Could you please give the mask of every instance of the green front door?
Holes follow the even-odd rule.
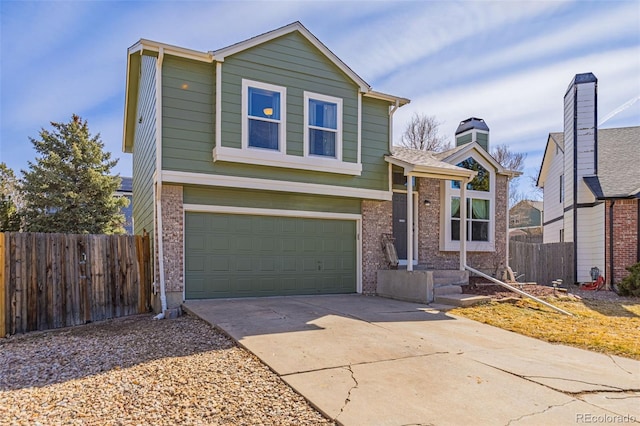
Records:
[[[337,220],[186,212],[185,218],[185,257],[186,299],[345,293],[356,292],[356,222],[352,220]]]

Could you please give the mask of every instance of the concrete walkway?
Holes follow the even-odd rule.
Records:
[[[586,423],[640,423],[640,362],[559,345],[554,345],[441,312],[430,306],[359,295],[321,296],[190,301],[185,304],[187,310],[222,329],[257,356],[291,386],[327,416],[344,425],[562,425]]]

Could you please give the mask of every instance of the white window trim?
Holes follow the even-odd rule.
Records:
[[[286,109],[286,87],[278,86],[272,84],[250,80],[242,79],[242,137],[241,135],[243,149],[255,150],[262,153],[266,152],[275,153],[282,155],[286,155],[286,120],[287,116]],[[278,150],[273,150],[266,148],[250,147],[248,139],[249,116],[248,105],[248,92],[250,87],[267,90],[280,93],[280,120],[260,118],[264,121],[279,123]]]
[[[339,101],[340,147],[335,148],[340,159],[320,156],[309,156],[307,141],[303,143],[305,151],[304,156],[286,155],[286,88],[252,80],[242,79],[241,122],[241,149],[222,146],[221,141],[220,126],[217,126],[216,133],[217,142],[213,152],[213,161],[223,161],[255,165],[256,164],[267,166],[357,176],[362,175],[362,166],[360,162],[354,163],[342,161],[342,100],[338,98],[333,98],[323,95],[312,96],[322,101],[322,97],[333,102]],[[278,151],[248,146],[248,87],[262,88],[268,90],[281,92],[281,128]],[[218,111],[217,120],[221,115],[221,111]]]
[[[467,251],[488,252],[495,252],[495,238],[496,212],[495,208],[496,202],[496,173],[492,166],[483,159],[474,155],[470,155],[464,159],[471,157],[489,172],[490,180],[490,191],[477,191],[466,189],[466,199],[485,199],[490,201],[489,240],[485,242],[468,240],[466,244]],[[452,181],[448,180],[441,183],[444,185],[443,216],[441,223],[441,236],[440,247],[442,251],[456,251],[460,250],[460,241],[451,240],[451,197],[460,197],[460,189],[456,189],[452,188]],[[471,220],[467,220],[468,227]],[[470,237],[469,230],[466,235]]]
[[[343,104],[343,100],[340,98],[304,91],[303,97],[304,99],[304,139],[304,157],[312,157],[315,159],[324,159],[342,162],[342,140]],[[336,147],[335,145],[336,156],[334,157],[310,154],[309,137],[309,129],[314,128],[330,131],[330,129],[323,128],[315,126],[311,127],[309,124],[309,102],[311,99],[337,104],[336,131]]]

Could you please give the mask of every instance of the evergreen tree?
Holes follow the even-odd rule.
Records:
[[[25,204],[23,213],[25,230],[32,232],[86,233],[101,234],[123,233],[124,217],[120,210],[129,202],[123,197],[115,197],[114,193],[120,184],[121,178],[110,175],[111,170],[117,163],[117,159],[111,159],[111,153],[102,151],[104,147],[99,134],[92,136],[85,120],[74,114],[69,123],[59,123],[51,122],[52,131],[40,130],[40,140],[29,138],[38,154],[35,163],[29,162],[29,171],[23,171],[21,186]]]
[[[13,171],[4,163],[0,163],[0,232],[7,232],[18,231],[20,227],[20,219],[17,204],[20,198],[18,189],[17,180]]]

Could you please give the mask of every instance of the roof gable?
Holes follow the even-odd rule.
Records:
[[[465,144],[444,152],[436,154],[437,158],[445,162],[452,164],[456,164],[466,159],[474,152],[487,162],[495,169],[496,173],[516,176],[521,174],[520,172],[507,170],[492,156],[476,142]]]
[[[298,21],[290,24],[262,34],[224,48],[208,52],[213,56],[216,61],[222,62],[227,57],[265,43],[290,33],[297,32],[305,38],[351,79],[359,86],[361,92],[365,93],[371,91],[371,86],[359,76],[330,50],[305,27]]]
[[[549,133],[548,138],[539,173],[536,183],[536,187],[543,187],[552,164],[553,160],[557,154],[556,153],[556,146],[563,152],[564,148],[564,135],[561,131],[555,133]]]

